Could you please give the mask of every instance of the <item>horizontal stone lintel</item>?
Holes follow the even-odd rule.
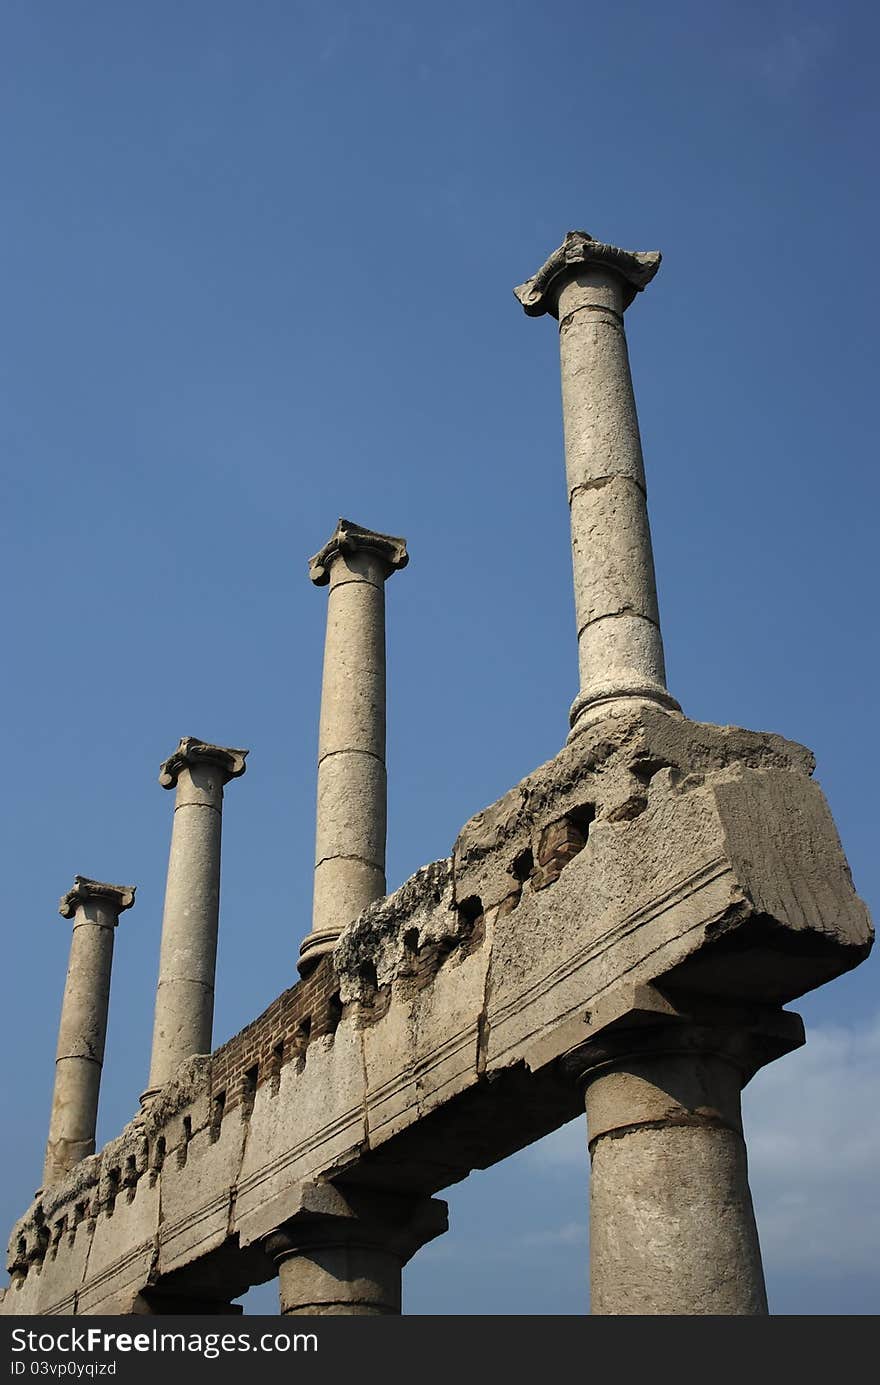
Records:
[[[13,1231],[8,1259],[14,1283],[0,1305],[1,1313],[59,1312],[76,1291],[77,1312],[97,1312],[139,1289],[168,1292],[207,1281],[230,1300],[273,1272],[258,1243],[275,1219],[288,1220],[305,1197],[344,1198],[349,1188],[429,1195],[547,1134],[583,1110],[578,1058],[604,1036],[645,1030],[666,1044],[671,1026],[696,1023],[749,1038],[752,1069],[797,1045],[802,1036],[799,1019],[780,1008],[798,995],[859,963],[871,946],[870,920],[856,894],[807,750],[779,737],[696,724],[658,709],[642,708],[598,723],[464,828],[450,857],[425,868],[346,927],[333,953],[213,1056],[191,1060],[121,1135],[42,1194]]]

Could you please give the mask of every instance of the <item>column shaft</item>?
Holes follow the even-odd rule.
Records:
[[[191,1297],[184,1293],[165,1293],[159,1288],[142,1290],[135,1298],[130,1311],[134,1315],[162,1315],[205,1316],[209,1315],[236,1316],[242,1315],[244,1311],[243,1307],[230,1301],[213,1297],[202,1297],[195,1291]]]
[[[725,1058],[700,1046],[677,1052],[665,1036],[659,1036],[652,1054],[641,1043],[636,1051],[600,1066],[589,1075],[586,1098],[591,1160],[591,1293],[593,1314],[634,1315],[760,1315],[768,1312],[762,1267],[748,1178],[740,1109],[741,1070]]]
[[[134,899],[134,888],[105,886],[78,876],[74,888],[61,902],[61,914],[74,920],[59,1030],[51,1113],[42,1184],[48,1187],[82,1159],[94,1153],[100,1082],[105,1046],[115,929],[121,908],[130,907]]]
[[[180,1064],[191,1056],[211,1052],[219,913],[222,813],[225,782],[244,773],[247,751],[233,750],[186,738],[163,766],[159,781],[166,787],[177,786],[165,897],[149,1084],[144,1099],[172,1078]]]
[[[47,1187],[74,1164],[95,1152],[95,1134],[109,1002],[109,992],[116,918],[113,912],[94,905],[78,908],[73,930],[58,1039],[52,1107],[43,1179]]]
[[[310,562],[310,579],[317,585],[329,585],[319,738],[315,867],[312,926],[300,949],[299,970],[305,975],[322,955],[331,952],[344,926],[386,892],[385,867],[387,792],[385,757],[386,717],[385,623],[385,583],[392,572],[408,564],[405,540],[364,529],[341,518],[330,540]]]
[[[312,934],[316,944],[328,936],[335,940],[344,924],[385,893],[385,862],[387,786],[385,760],[385,582],[387,567],[377,555],[361,550],[337,557],[331,569],[323,674],[319,743],[315,870]]]
[[[529,316],[551,315],[559,320],[564,432],[578,644],[580,690],[570,714],[573,735],[608,711],[610,704],[650,701],[677,711],[680,707],[667,690],[640,437],[623,320],[624,311],[657,272],[660,253],[624,251],[595,240],[585,232],[571,232],[533,278],[514,291]]]
[[[219,906],[223,781],[219,766],[203,763],[183,768],[178,778],[165,898],[149,1084],[151,1089],[162,1086],[187,1057],[211,1052]]]
[[[559,295],[560,344],[564,430],[581,690],[578,701],[584,708],[613,696],[665,689],[666,679],[646,497],[643,459],[623,321],[623,281],[613,271],[591,265],[564,283]]]
[[[402,1257],[380,1248],[347,1243],[343,1240],[339,1244],[315,1245],[281,1259],[278,1266],[280,1307],[281,1315],[345,1315],[368,1316],[400,1315],[401,1309]]]

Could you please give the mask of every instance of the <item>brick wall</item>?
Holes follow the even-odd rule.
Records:
[[[252,1100],[255,1090],[266,1082],[277,1083],[282,1065],[292,1061],[301,1061],[310,1038],[333,1032],[337,1026],[341,1010],[338,993],[338,982],[330,956],[320,958],[312,973],[278,996],[260,1016],[213,1053],[211,1069],[212,1098],[215,1103],[221,1100],[224,1113],[245,1101]]]

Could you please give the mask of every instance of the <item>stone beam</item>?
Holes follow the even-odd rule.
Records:
[[[225,784],[245,773],[247,750],[217,746],[186,736],[160,768],[159,782],[164,788],[176,790],[170,853],[166,887],[149,1082],[141,1102],[148,1102],[187,1057],[211,1051],[219,909],[223,793]]]
[[[321,1291],[307,1288],[306,1246],[270,1247],[267,1238],[294,1217],[307,1185],[332,1185],[342,1197],[411,1198],[413,1208],[475,1168],[495,1163],[583,1112],[586,1091],[594,1169],[594,1277],[597,1311],[631,1312],[632,1299],[615,1296],[626,1266],[608,1247],[653,1213],[649,1198],[638,1206],[622,1194],[660,1165],[691,1170],[693,1203],[706,1214],[697,1233],[678,1189],[632,1265],[655,1277],[665,1251],[682,1258],[669,1289],[681,1313],[761,1312],[738,1116],[738,1088],[755,1070],[803,1041],[800,1020],[780,1007],[861,962],[873,937],[806,750],[779,737],[702,725],[646,704],[587,727],[559,755],[465,825],[449,859],[433,863],[346,926],[335,950],[237,1037],[211,1055],[191,1059],[121,1135],[40,1197],[12,1233],[9,1262],[13,1281],[0,1312],[128,1312],[146,1296],[204,1293],[226,1303],[273,1274],[282,1254],[301,1262],[285,1304],[318,1303]],[[731,1273],[710,1283],[699,1271],[699,1236],[733,1257]],[[643,1300],[661,1312],[662,1287]]]
[[[73,922],[68,969],[61,1012],[50,1123],[43,1174],[44,1188],[53,1185],[81,1160],[94,1153],[98,1103],[106,1033],[115,929],[121,912],[133,906],[136,887],[113,885],[76,875],[73,887],[60,900],[59,913]]]
[[[310,560],[309,573],[314,585],[329,587],[319,738],[316,843],[312,929],[300,946],[299,970],[305,975],[321,956],[332,950],[345,924],[386,891],[385,868],[387,797],[386,763],[385,581],[409,562],[405,540],[364,529],[342,518],[327,544]]]
[[[559,320],[564,432],[581,687],[570,714],[573,735],[621,702],[646,702],[678,710],[678,705],[667,688],[646,497],[644,465],[624,327],[623,312],[658,272],[660,252],[630,252],[599,242],[584,231],[572,231],[533,277],[514,291],[528,316],[548,314]]]

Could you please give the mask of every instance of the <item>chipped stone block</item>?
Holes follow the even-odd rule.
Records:
[[[130,1288],[135,1295],[146,1280],[155,1261],[160,1218],[159,1189],[150,1187],[147,1179],[139,1182],[132,1201],[125,1197],[117,1197],[111,1215],[106,1206],[94,1220],[82,1286],[78,1291],[78,1312],[112,1312],[117,1310],[102,1306]]]
[[[486,1166],[571,1118],[580,1099],[564,1064],[595,1037],[651,1018],[679,1022],[708,1007],[728,1022],[731,1006],[774,1007],[858,963],[872,938],[807,752],[781,738],[695,724],[666,712],[642,710],[589,727],[556,757],[462,829],[452,858],[425,867],[388,898],[372,904],[342,932],[333,954],[218,1054],[215,1087],[210,1057],[187,1062],[121,1135],[42,1194],[18,1225],[10,1246],[11,1285],[0,1312],[129,1311],[184,1273],[189,1285],[209,1280],[217,1301],[268,1274],[265,1257],[244,1262],[237,1237],[254,1244],[302,1184],[359,1183],[429,1195],[476,1166]],[[786,1050],[771,1045],[762,1062]]]
[[[189,1143],[186,1164],[180,1165],[175,1158],[166,1159],[158,1181],[162,1210],[162,1224],[157,1269],[160,1274],[171,1273],[224,1243],[229,1235],[231,1196],[239,1175],[247,1128],[232,1111],[220,1124],[217,1136],[210,1125],[197,1132]]]
[[[266,1199],[276,1196],[285,1186],[321,1175],[328,1176],[355,1163],[365,1142],[363,1058],[360,1037],[352,1013],[346,1014],[333,1035],[311,1040],[302,1070],[296,1073],[289,1064],[282,1072],[278,1095],[259,1094],[249,1123],[249,1133],[238,1182],[235,1219],[245,1218]]]

